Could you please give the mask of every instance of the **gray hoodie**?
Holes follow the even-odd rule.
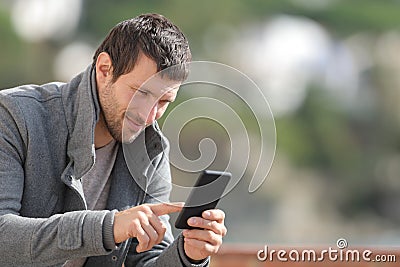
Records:
[[[130,145],[129,151],[135,151],[127,157],[135,168],[129,170],[126,161],[126,156],[120,146],[111,176],[112,181],[106,211],[87,211],[80,178],[93,166],[95,158],[94,147],[94,128],[100,112],[93,70],[89,67],[86,71],[77,76],[69,83],[51,83],[40,86],[28,85],[0,91],[0,262],[0,266],[61,266],[67,260],[80,257],[88,257],[85,266],[121,266],[124,261],[126,266],[207,266],[209,259],[198,265],[191,264],[183,252],[183,239],[181,235],[174,241],[166,215],[160,217],[169,226],[163,241],[149,251],[142,253],[136,253],[137,239],[131,239],[111,248],[107,245],[113,237],[112,230],[113,217],[116,211],[145,203],[154,203],[160,201],[168,201],[171,188],[168,156],[168,142],[155,124],[150,126]]]

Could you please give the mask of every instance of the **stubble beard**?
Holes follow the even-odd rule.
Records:
[[[118,114],[119,106],[112,87],[111,84],[107,85],[103,95],[99,96],[100,100],[101,111],[104,119],[105,125],[113,138],[119,142],[122,142],[122,119],[118,119]]]
[[[123,126],[123,122],[126,115],[126,110],[120,118],[117,111],[121,110],[117,100],[114,93],[114,90],[111,85],[107,85],[103,95],[100,98],[100,103],[105,124],[109,132],[113,138],[119,142],[124,143],[132,143],[137,137],[144,129],[138,132],[132,133],[127,129],[125,135],[124,133]],[[140,122],[140,119],[135,117],[136,121]]]

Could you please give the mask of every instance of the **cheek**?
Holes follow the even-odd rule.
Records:
[[[124,109],[125,111],[129,106],[129,108],[133,108],[133,107],[137,106],[137,102],[138,102],[136,98],[131,94],[125,94],[118,96],[118,100],[120,104],[120,107]]]

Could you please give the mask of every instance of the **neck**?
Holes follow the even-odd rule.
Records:
[[[100,148],[106,145],[112,141],[113,139],[106,125],[103,114],[101,112],[100,115],[98,122],[96,123],[95,130],[94,138],[95,148]]]

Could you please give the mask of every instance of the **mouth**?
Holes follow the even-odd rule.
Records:
[[[145,126],[144,124],[139,123],[135,120],[127,116],[125,116],[125,122],[127,131],[128,130],[136,133],[141,131]]]

